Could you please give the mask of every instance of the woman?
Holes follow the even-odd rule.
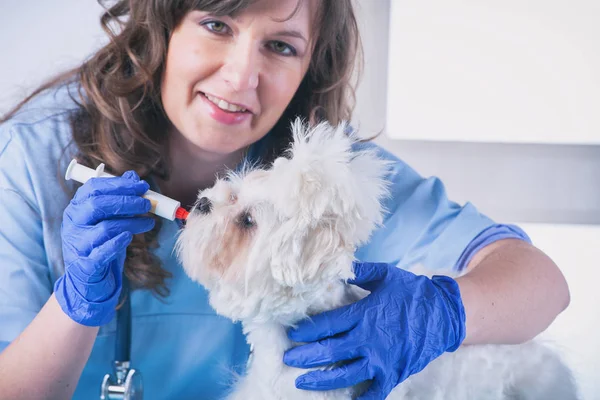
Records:
[[[149,187],[190,206],[198,190],[210,186],[216,175],[245,161],[268,163],[289,143],[287,127],[294,116],[337,123],[351,118],[351,75],[359,43],[356,22],[350,1],[244,0],[184,0],[165,2],[120,0],[101,17],[104,28],[119,27],[109,43],[81,66],[46,85],[5,118],[0,127],[0,391],[6,398],[96,398],[103,375],[111,370],[115,336],[115,309],[122,288],[121,270],[130,282],[133,319],[132,363],[144,376],[145,398],[219,398],[231,384],[231,370],[242,371],[249,353],[239,326],[217,315],[209,308],[205,291],[189,280],[171,255],[178,224],[147,217],[149,203],[140,197]],[[288,352],[284,362],[301,367],[343,360],[339,348],[365,347],[358,364],[329,375],[309,375],[296,383],[299,388],[320,390],[353,384],[355,379],[374,381],[366,397],[382,398],[397,384],[445,351],[471,343],[520,343],[543,331],[570,301],[566,281],[552,261],[529,243],[526,235],[516,227],[496,224],[467,203],[463,208],[448,200],[438,179],[421,179],[411,168],[380,148],[381,156],[395,161],[386,223],[357,254],[358,260],[383,264],[357,264],[360,285],[370,285],[374,291],[367,299],[380,306],[375,314],[358,305],[352,309],[350,326],[334,314],[321,314],[313,331],[301,326],[289,335],[311,343]],[[73,155],[92,168],[103,162],[117,178],[89,181],[75,192],[75,185],[62,187],[60,178]],[[468,272],[460,279],[436,282],[396,269],[418,263],[435,270],[450,266]],[[409,318],[411,331],[423,333],[412,345],[389,313]],[[426,291],[441,313],[415,308]],[[350,331],[360,325],[378,326],[359,335],[331,335]],[[422,353],[422,343],[430,344],[431,351]],[[367,372],[356,376],[357,365]],[[326,358],[315,346],[328,352]]]

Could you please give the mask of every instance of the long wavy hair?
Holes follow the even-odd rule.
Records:
[[[93,168],[104,162],[109,172],[119,175],[128,170],[135,170],[142,178],[154,176],[167,181],[169,177],[168,142],[167,138],[169,125],[161,100],[161,81],[165,67],[168,43],[172,33],[187,13],[193,10],[203,10],[219,15],[234,15],[241,12],[256,0],[178,0],[164,1],[142,0],[123,0],[113,1],[97,0],[106,9],[101,18],[101,26],[111,40],[81,65],[56,77],[37,89],[0,120],[0,124],[10,118],[30,99],[43,91],[71,81],[77,81],[80,92],[76,101],[80,107],[71,115],[73,140],[77,147],[79,161]],[[312,31],[314,46],[311,61],[308,71],[283,115],[272,130],[272,146],[264,156],[264,162],[270,162],[290,144],[289,128],[292,120],[299,116],[313,123],[326,120],[332,124],[351,119],[354,103],[355,88],[362,68],[362,51],[356,18],[351,0],[319,0]],[[171,274],[162,268],[160,260],[150,251],[157,246],[157,236],[161,222],[156,216],[157,224],[152,231],[135,236],[127,251],[125,273],[133,288],[146,288],[161,296],[167,296],[169,291],[165,281]],[[298,0],[293,16],[305,0]]]

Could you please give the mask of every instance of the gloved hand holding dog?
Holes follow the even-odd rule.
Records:
[[[309,343],[288,350],[284,356],[284,362],[291,367],[309,368],[327,365],[342,361],[352,361],[332,370],[312,371],[297,378],[296,385],[299,389],[318,390],[327,390],[351,386],[367,380],[372,380],[372,385],[359,399],[383,399],[400,383],[411,375],[420,371],[430,362],[445,352],[456,350],[465,338],[465,313],[458,285],[451,277],[437,276],[430,278],[419,276],[391,265],[382,263],[354,263],[354,270],[356,278],[348,282],[370,291],[369,295],[357,302],[341,308],[316,315],[309,320],[302,321],[296,329],[291,329],[288,334],[292,341]]]
[[[63,255],[65,266],[65,274],[56,281],[54,289],[56,298],[62,309],[71,319],[83,325],[98,326],[108,323],[114,316],[122,284],[122,276],[127,247],[135,234],[146,232],[154,228],[154,219],[147,217],[140,217],[136,215],[147,213],[151,207],[150,200],[139,197],[149,190],[149,185],[140,179],[134,171],[127,171],[121,177],[107,178],[92,178],[78,189],[73,199],[64,211],[61,230]]]

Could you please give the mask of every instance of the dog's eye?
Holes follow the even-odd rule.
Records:
[[[253,228],[256,224],[255,220],[251,214],[247,211],[245,211],[238,216],[237,222],[239,226],[245,229],[249,229]]]

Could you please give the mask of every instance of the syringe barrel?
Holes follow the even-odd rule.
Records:
[[[175,220],[176,211],[180,206],[180,202],[174,200],[168,197],[151,190],[148,190],[142,197],[148,199],[152,204],[151,212],[161,217],[171,220]],[[73,158],[66,171],[65,176],[66,180],[74,180],[83,184],[92,177],[113,177],[115,176],[104,172],[104,164],[100,164],[98,168],[95,170],[80,164]]]

